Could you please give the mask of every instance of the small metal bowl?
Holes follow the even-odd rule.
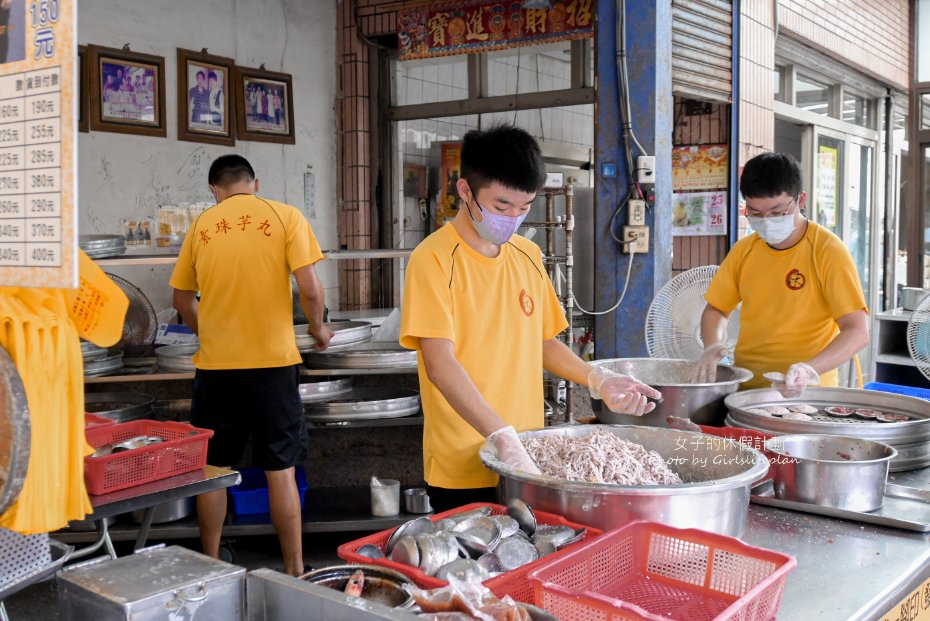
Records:
[[[479,556],[489,551],[501,538],[501,530],[497,522],[486,516],[478,516],[469,518],[457,524],[452,533],[459,538],[463,546],[474,556]]]
[[[495,515],[491,516],[491,519],[498,523],[501,533],[501,538],[506,538],[511,536],[520,531],[520,526],[513,518],[507,515]]]
[[[372,544],[364,544],[355,552],[362,556],[373,559],[378,559],[385,558],[385,554],[379,546]]]
[[[392,607],[408,608],[414,605],[414,598],[405,591],[404,585],[413,585],[411,580],[399,572],[387,568],[370,565],[340,565],[317,569],[300,576],[300,579],[343,592],[350,578],[356,571],[361,570],[364,574],[365,579],[361,598],[367,601],[374,601]]]
[[[471,559],[456,559],[440,567],[435,574],[435,577],[448,582],[451,575],[461,580],[468,580],[468,573],[476,576],[479,581],[487,580],[490,576],[488,571],[477,562]]]
[[[534,544],[517,537],[511,537],[502,540],[493,548],[493,552],[498,558],[504,569],[508,571],[516,569],[539,558],[539,554]]]
[[[406,535],[397,540],[388,556],[393,561],[412,567],[419,567],[421,555],[418,543],[414,537],[409,535]]]
[[[425,533],[432,533],[437,530],[436,525],[431,521],[429,517],[424,516],[409,521],[396,528],[389,537],[385,549],[385,553],[390,555],[397,541],[402,537],[406,535],[415,535]]]
[[[522,531],[531,536],[535,533],[537,526],[537,520],[535,514],[529,505],[517,498],[511,498],[507,504],[507,515],[513,518],[519,525]]]
[[[533,543],[547,541],[557,548],[563,546],[575,536],[575,531],[570,527],[562,525],[539,525],[532,538]]]

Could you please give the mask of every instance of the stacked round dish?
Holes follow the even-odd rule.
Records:
[[[354,345],[334,351],[327,350],[321,351],[312,350],[304,356],[304,365],[311,369],[365,369],[410,368],[417,366],[417,351],[403,348],[396,342],[384,342],[378,341]]]
[[[418,391],[408,389],[385,387],[368,387],[366,388],[354,388],[343,396],[312,403],[306,403],[304,407],[305,419],[309,422],[328,422],[396,418],[418,413],[420,406]]]
[[[896,449],[898,453],[889,466],[892,472],[911,470],[930,465],[930,402],[918,398],[883,392],[845,388],[829,388],[812,387],[805,389],[801,397],[794,399],[784,399],[775,389],[756,389],[731,394],[724,400],[729,412],[726,418],[726,425],[752,429],[775,435],[802,434],[823,434],[858,438],[884,443]],[[782,408],[786,411],[803,410],[811,420],[798,420],[794,417],[788,418],[777,408]],[[906,419],[886,423],[878,418],[879,413],[886,419]]]
[[[105,392],[101,393],[85,393],[85,411],[105,417],[121,423],[142,419],[151,418],[152,414],[152,408],[155,398],[149,394],[130,392]]]
[[[84,376],[88,377],[105,376],[123,368],[123,352],[114,350],[104,350],[104,356],[89,360],[85,356],[84,363]]]
[[[352,390],[352,377],[348,377],[332,379],[325,377],[319,378],[312,378],[308,380],[305,378],[299,386],[301,400],[304,404],[330,400],[344,397],[350,394]]]
[[[118,256],[124,254],[126,250],[126,238],[121,235],[110,235],[95,234],[91,235],[79,235],[79,248],[85,252],[89,257],[97,259]]]
[[[342,321],[325,323],[334,333],[327,350],[338,350],[369,341],[372,337],[372,327],[369,322],[357,321]],[[304,353],[314,351],[317,341],[308,331],[309,326],[305,324],[294,325],[295,335],[298,351]]]
[[[192,358],[195,353],[199,350],[199,344],[189,344],[185,345],[176,345],[162,346],[155,350],[158,368],[164,371],[169,371],[182,373],[193,372],[195,368]]]

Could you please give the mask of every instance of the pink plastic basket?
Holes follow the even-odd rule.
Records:
[[[159,436],[164,442],[100,457],[85,456],[85,483],[89,494],[98,495],[154,481],[205,467],[208,441],[214,431],[194,427],[186,423],[167,421],[163,422],[143,419],[109,426],[85,427],[85,435],[88,443],[96,449],[105,444],[115,444],[137,436]]]
[[[774,618],[779,608],[787,575],[796,567],[796,560],[791,556],[751,546],[731,537],[696,529],[679,529],[653,522],[635,521],[588,542],[530,572],[527,578],[534,586],[536,604],[563,621],[616,620],[681,621],[768,621]]]
[[[395,529],[390,529],[338,546],[337,555],[348,562],[358,564],[376,564],[393,569],[409,577],[421,588],[430,589],[446,586],[446,581],[427,575],[419,569],[386,558],[374,559],[358,554],[357,550],[365,544],[377,545],[383,551],[390,536]],[[484,581],[483,584],[499,598],[509,595],[514,600],[532,604],[534,594],[532,585],[526,580],[527,573],[533,569],[542,566],[546,559],[556,558],[584,543],[579,542],[526,565]],[[539,511],[534,511],[538,523],[545,525],[567,525],[576,530],[583,528],[587,529],[585,541],[589,541],[601,535],[601,530],[567,521],[563,517]],[[482,507],[490,507],[493,515],[506,515],[506,506],[488,503],[473,503],[431,516],[432,521],[436,522],[448,516]]]

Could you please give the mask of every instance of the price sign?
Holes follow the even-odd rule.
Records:
[[[727,209],[726,192],[688,192],[672,194],[673,236],[698,236],[727,235]]]
[[[76,41],[76,8],[73,0],[26,0],[14,3],[10,9],[9,45],[5,63],[0,64],[0,286],[34,286],[72,288],[77,285],[76,214]]]
[[[915,589],[902,600],[881,618],[881,621],[930,621],[930,579],[926,579],[922,585]]]

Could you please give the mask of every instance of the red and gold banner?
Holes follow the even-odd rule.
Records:
[[[711,145],[676,146],[672,148],[672,184],[674,192],[698,190],[709,190],[726,189],[728,185],[728,148],[726,144]]]
[[[398,17],[400,60],[406,60],[460,54],[484,52],[498,49],[592,37],[594,32],[593,0],[567,0],[553,3],[550,9],[525,9],[521,0],[455,0],[447,2],[432,2],[401,8]]]
[[[439,188],[439,198],[437,203],[435,224],[437,229],[456,216],[460,199],[456,186],[461,174],[461,142],[446,142],[441,145],[441,154]]]

